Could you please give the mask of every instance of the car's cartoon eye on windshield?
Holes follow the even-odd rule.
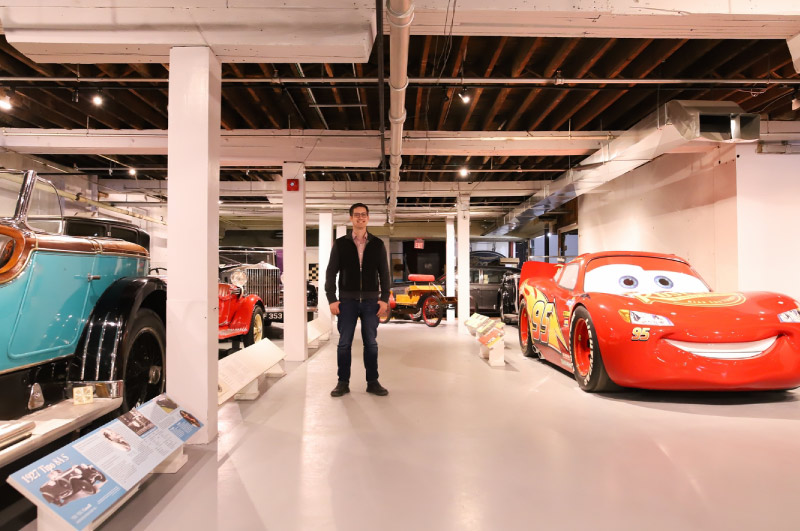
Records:
[[[709,291],[708,287],[698,278],[690,274],[674,271],[645,269],[640,266],[632,264],[608,264],[586,271],[584,282],[584,291],[589,292],[596,292],[616,294],[639,293],[653,293],[667,291],[689,293],[704,293]]]
[[[674,287],[674,283],[669,277],[662,275],[657,275],[654,279],[656,285],[661,289],[668,290]]]

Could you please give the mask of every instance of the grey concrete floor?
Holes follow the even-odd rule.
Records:
[[[717,394],[644,392],[592,395],[580,391],[572,377],[550,365],[520,356],[514,327],[509,329],[505,368],[493,368],[478,357],[475,339],[458,335],[454,324],[431,328],[407,321],[382,325],[379,332],[381,381],[391,392],[387,398],[365,394],[360,339],[357,334],[350,395],[335,400],[328,395],[336,381],[335,337],[306,363],[289,366],[289,374],[270,386],[258,401],[227,403],[220,412],[220,435],[216,444],[188,448],[189,462],[177,475],[153,477],[104,529],[346,530],[467,530],[592,529],[597,530],[800,529],[800,393]]]

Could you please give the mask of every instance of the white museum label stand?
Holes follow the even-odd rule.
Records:
[[[96,529],[132,496],[152,473],[175,473],[189,460],[183,451],[184,443],[202,428],[202,423],[163,393],[150,401],[126,413],[86,435],[11,474],[7,481],[37,507],[37,526],[38,530]]]

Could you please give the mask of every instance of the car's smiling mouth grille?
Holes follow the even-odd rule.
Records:
[[[758,356],[771,347],[776,341],[778,336],[774,336],[762,340],[750,342],[726,343],[710,343],[688,342],[665,339],[665,341],[678,348],[695,355],[708,358],[721,359],[743,359],[752,358]]]

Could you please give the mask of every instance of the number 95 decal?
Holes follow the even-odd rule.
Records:
[[[645,341],[649,340],[650,336],[650,328],[643,328],[637,327],[632,330],[632,336],[631,341]]]

